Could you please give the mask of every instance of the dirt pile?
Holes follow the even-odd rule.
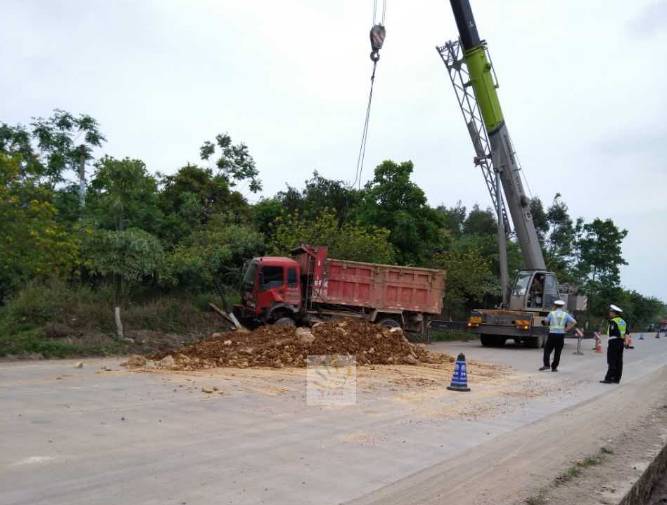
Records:
[[[410,343],[400,329],[387,329],[363,320],[340,320],[320,323],[310,329],[279,326],[264,326],[250,332],[230,332],[214,335],[209,338],[183,347],[169,354],[165,353],[153,356],[148,360],[133,358],[125,365],[132,368],[140,366],[181,370],[192,370],[219,367],[305,367],[307,356],[332,354],[349,355],[356,357],[357,364],[411,364],[452,362],[453,358],[443,354],[429,352],[421,346]]]

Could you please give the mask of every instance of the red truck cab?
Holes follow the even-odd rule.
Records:
[[[266,256],[253,259],[248,264],[245,270],[242,285],[242,318],[255,318],[265,322],[275,322],[284,317],[294,318],[300,311],[302,306],[300,266],[295,260],[285,257]]]

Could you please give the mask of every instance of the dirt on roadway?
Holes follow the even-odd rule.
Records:
[[[233,367],[242,368],[264,366],[279,368],[286,366],[305,367],[309,355],[340,355],[354,357],[357,365],[386,364],[452,363],[455,358],[439,353],[428,352],[423,346],[410,343],[399,328],[388,329],[360,319],[345,319],[318,323],[311,329],[272,325],[263,326],[253,331],[234,331],[213,335],[209,338],[183,347],[173,352],[151,356],[149,366],[179,370],[193,370],[220,367]],[[147,366],[139,357],[128,361],[128,367]]]

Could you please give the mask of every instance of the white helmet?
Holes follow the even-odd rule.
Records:
[[[609,306],[609,310],[613,311],[620,314],[621,313],[623,312],[621,308],[616,305],[612,304]]]
[[[556,306],[561,306],[559,307],[565,306],[565,302],[562,300],[557,300],[552,303]]]

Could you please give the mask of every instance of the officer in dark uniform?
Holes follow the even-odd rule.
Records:
[[[607,384],[616,384],[620,383],[623,366],[623,353],[625,340],[625,336],[629,334],[626,321],[621,318],[622,311],[620,307],[612,304],[609,308],[608,334],[609,338],[607,355],[608,369],[605,379],[599,382]]]

